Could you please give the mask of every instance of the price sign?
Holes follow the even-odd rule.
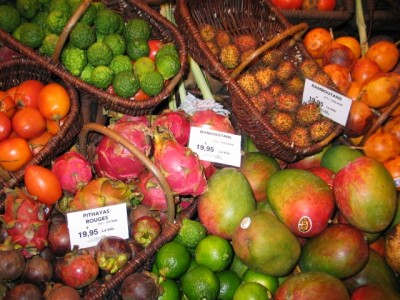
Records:
[[[344,126],[345,126],[347,121],[352,101],[352,100],[338,93],[319,84],[308,79],[306,79],[305,84],[302,102],[304,103],[315,102],[319,105],[321,114],[330,119]]]
[[[81,211],[73,212],[67,214],[67,220],[71,244],[71,250],[75,244],[81,248],[85,248],[95,246],[102,237],[107,236],[117,236],[127,240],[129,237],[127,214],[127,208],[125,203],[99,208]]]
[[[189,147],[198,155],[201,160],[239,167],[241,163],[241,136],[237,135],[213,130],[197,127],[191,127],[190,134]]]

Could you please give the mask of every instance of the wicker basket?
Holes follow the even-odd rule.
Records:
[[[319,151],[341,133],[343,127],[336,124],[325,138],[307,146],[298,146],[285,134],[278,132],[269,125],[268,117],[259,111],[232,75],[238,70],[227,70],[218,59],[210,50],[201,37],[198,27],[203,24],[211,24],[216,28],[225,30],[234,36],[245,34],[253,35],[262,45],[255,53],[259,56],[260,50],[273,49],[281,49],[285,54],[285,60],[291,61],[298,66],[303,59],[312,60],[297,34],[292,38],[288,33],[294,34],[296,29],[302,24],[291,26],[284,16],[267,0],[250,1],[242,0],[236,0],[227,2],[222,0],[212,1],[178,0],[175,15],[179,27],[186,38],[190,55],[210,74],[225,84],[231,97],[232,110],[243,132],[251,137],[258,149],[284,161],[291,162]],[[327,83],[329,88],[338,91],[330,78]],[[256,59],[256,55],[252,55],[252,59]],[[319,73],[323,71],[319,67]]]
[[[318,27],[331,28],[335,28],[340,26],[346,23],[352,18],[355,11],[355,4],[354,0],[337,0],[336,6],[334,10],[330,11],[306,10],[281,10],[281,13],[287,18],[290,23],[295,24],[302,22],[306,22],[310,28]]]
[[[39,54],[31,48],[25,46],[5,31],[0,30],[0,42],[16,50],[31,59],[37,62],[40,66],[49,67],[54,66],[57,68],[51,68],[56,74],[82,91],[90,95],[91,101],[96,102],[107,109],[131,115],[145,115],[151,113],[155,108],[158,105],[171,94],[185,72],[187,65],[187,49],[183,38],[176,26],[163,17],[154,9],[149,6],[143,1],[117,0],[103,0],[102,2],[109,8],[115,10],[123,17],[125,21],[134,18],[142,18],[149,22],[152,29],[151,39],[158,39],[166,43],[173,42],[179,51],[179,58],[181,67],[177,75],[169,80],[159,94],[146,100],[140,101],[134,101],[111,94],[104,90],[98,89],[66,71],[60,63],[51,63],[58,60],[52,60]],[[67,32],[71,30],[70,25],[67,25],[63,32]]]
[[[0,89],[5,90],[17,85],[23,81],[31,79],[39,80],[44,83],[57,82],[63,84],[69,94],[71,101],[71,106],[70,111],[67,116],[60,131],[53,137],[43,149],[27,163],[32,164],[48,166],[54,158],[71,147],[75,142],[77,136],[83,125],[83,120],[79,108],[79,101],[77,93],[74,87],[69,82],[64,82],[58,76],[42,66],[31,60],[24,58],[16,58],[0,63]],[[0,195],[2,198],[5,194],[4,188],[11,188],[15,186],[23,180],[24,172],[25,168],[21,168],[20,170],[12,172],[7,172],[3,170],[0,177]],[[1,201],[1,206],[4,204]]]
[[[105,280],[99,279],[87,287],[83,292],[83,299],[88,299],[92,300],[99,299],[118,299],[119,287],[127,276],[135,272],[139,272],[149,268],[155,254],[162,245],[172,240],[177,234],[181,227],[183,219],[193,218],[197,211],[197,198],[193,199],[189,207],[185,209],[176,216],[174,196],[165,178],[160,171],[149,158],[134,146],[131,142],[107,127],[94,123],[89,123],[84,125],[79,136],[78,143],[78,148],[86,157],[90,151],[87,146],[88,135],[91,131],[106,136],[119,143],[134,155],[141,160],[148,170],[151,171],[158,180],[165,193],[167,201],[166,222],[163,226],[162,233],[148,246],[139,252],[128,262],[126,266],[116,273]]]

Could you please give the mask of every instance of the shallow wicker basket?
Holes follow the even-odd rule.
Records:
[[[187,65],[187,49],[183,38],[176,26],[163,17],[154,9],[147,5],[145,1],[115,0],[103,0],[102,2],[109,8],[118,12],[126,21],[132,18],[141,18],[149,22],[152,30],[151,39],[158,39],[165,43],[169,42],[173,42],[178,50],[181,67],[177,75],[166,82],[164,88],[158,95],[142,101],[135,101],[110,94],[104,90],[99,89],[87,83],[66,71],[60,63],[52,63],[55,61],[41,55],[36,51],[25,46],[5,31],[0,30],[0,41],[9,47],[14,49],[21,53],[25,56],[35,61],[40,65],[46,67],[56,66],[51,70],[65,80],[73,85],[81,91],[89,94],[92,102],[96,102],[107,109],[131,115],[145,115],[151,113],[155,108],[158,105],[171,94],[185,72]],[[67,32],[71,30],[71,26],[67,24],[63,32]]]
[[[354,0],[337,0],[335,9],[331,11],[305,10],[281,10],[281,13],[287,18],[290,23],[295,24],[302,22],[306,22],[309,26],[309,28],[319,27],[330,28],[335,28],[340,26],[344,24],[350,20],[353,16],[355,11],[355,4]]]
[[[243,132],[249,135],[259,150],[285,161],[291,162],[319,151],[341,133],[343,127],[336,124],[325,138],[308,146],[301,147],[294,144],[287,135],[279,132],[270,126],[267,116],[261,113],[239,85],[233,74],[237,69],[233,71],[226,69],[218,59],[209,49],[200,36],[199,26],[203,24],[210,24],[217,28],[229,32],[233,37],[243,34],[253,35],[261,45],[256,52],[261,49],[281,49],[285,54],[285,60],[291,61],[297,65],[304,59],[312,60],[297,34],[293,38],[287,33],[305,24],[300,24],[292,27],[285,17],[267,0],[252,1],[248,0],[234,0],[230,1],[218,0],[201,1],[189,0],[178,0],[175,15],[178,25],[187,41],[189,54],[210,74],[225,84],[231,97],[231,108]],[[338,90],[329,78],[328,87],[336,91]]]
[[[45,147],[27,163],[30,164],[48,166],[54,158],[71,147],[75,142],[77,136],[83,125],[83,120],[80,111],[79,101],[77,93],[72,84],[65,82],[58,76],[34,61],[24,58],[15,58],[0,63],[0,90],[4,91],[26,80],[35,79],[40,81],[46,84],[52,82],[57,82],[63,85],[67,90],[71,100],[71,108],[59,132],[49,141]],[[18,171],[10,172],[2,171],[0,175],[0,198],[5,195],[4,189],[13,187],[23,180],[25,166]],[[2,209],[3,202],[1,202],[1,208]]]
[[[198,199],[194,198],[188,207],[178,214],[176,212],[175,201],[170,188],[165,178],[152,161],[139,150],[128,140],[114,131],[104,126],[94,123],[89,123],[84,125],[79,135],[78,142],[78,148],[82,154],[86,156],[90,159],[90,149],[88,149],[88,133],[93,132],[106,136],[120,144],[137,157],[158,180],[165,194],[167,202],[166,220],[163,226],[162,233],[145,248],[139,252],[119,271],[105,280],[104,278],[99,279],[84,289],[82,298],[88,300],[120,299],[119,288],[122,283],[127,276],[135,272],[139,272],[149,269],[156,253],[161,246],[170,241],[177,235],[182,225],[184,219],[193,218],[197,212],[197,205]]]

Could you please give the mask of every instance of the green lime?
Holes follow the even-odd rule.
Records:
[[[137,18],[133,18],[135,19],[131,19],[126,23],[125,27],[124,32],[125,39],[128,41],[139,40],[149,41],[151,34],[151,28],[149,24],[146,20]]]
[[[21,23],[21,18],[20,14],[16,8],[12,6],[7,4],[8,5],[0,5],[0,28],[9,33],[12,33]]]
[[[94,20],[95,31],[103,35],[106,35],[117,32],[119,30],[122,17],[115,11],[111,9],[105,8],[98,11],[96,16]]]
[[[56,33],[54,34],[60,35],[65,27],[69,19],[67,15],[60,11],[54,10],[56,11],[51,11],[47,16],[46,23],[47,27],[51,33]]]
[[[63,65],[69,72],[75,76],[80,76],[80,75],[86,66],[87,64],[87,60],[86,51],[75,47],[65,47],[62,52],[61,55],[61,61]]]
[[[97,14],[97,10],[93,2],[91,4],[86,10],[79,20],[79,23],[83,23],[89,25],[93,25],[94,23],[95,18]]]
[[[94,43],[96,42],[96,35],[94,29],[90,26],[86,24],[82,23],[77,23],[70,33],[70,41],[72,45],[78,48],[82,49],[86,49]]]
[[[52,56],[59,38],[59,36],[55,34],[50,34],[46,35],[39,49],[39,53],[48,57],[50,57]]]
[[[109,67],[101,65],[102,66],[95,66],[93,70],[91,76],[91,80],[92,84],[98,88],[102,89],[106,89],[111,85],[113,81],[114,75],[113,71]]]
[[[155,259],[155,263],[160,275],[172,279],[176,279],[181,277],[188,269],[190,265],[191,261],[190,253],[188,251],[184,246],[174,241],[171,241],[161,246],[156,255]]]
[[[166,279],[160,283],[161,289],[162,287],[162,292],[161,296],[158,297],[158,300],[175,300],[180,299],[181,295],[179,284],[175,281],[171,279]]]
[[[219,236],[210,234],[201,240],[198,244],[195,251],[195,259],[198,264],[205,266],[215,272],[221,271],[227,268],[231,264],[234,254],[232,246],[227,240]]]
[[[89,63],[94,66],[104,65],[107,66],[109,65],[113,57],[112,49],[108,46],[102,42],[96,42],[89,46],[87,50],[87,55],[88,63]]]
[[[167,80],[175,76],[179,72],[180,68],[180,62],[178,57],[173,55],[164,55],[156,59],[156,65],[157,69],[161,74],[163,76],[164,80]]]
[[[125,55],[116,55],[118,56],[114,56],[110,63],[109,67],[113,70],[115,74],[116,74],[123,71],[132,71],[133,69],[132,63],[129,57]]]
[[[147,41],[145,40],[132,40],[127,42],[127,54],[131,59],[136,61],[137,60],[141,57],[145,57],[149,55],[150,51],[150,49]]]
[[[162,91],[164,84],[164,80],[159,72],[155,71],[151,71],[146,73],[139,77],[140,85],[143,92],[150,96],[154,96],[158,94]]]
[[[248,268],[239,258],[236,254],[235,256],[234,254],[232,262],[229,267],[229,270],[231,270],[235,272],[240,278]]]
[[[37,24],[35,23],[24,23],[19,27],[20,29],[19,35],[20,39],[21,43],[22,43],[27,46],[35,49],[40,47],[45,37],[43,29]]]
[[[22,17],[29,20],[33,18],[39,12],[40,6],[40,2],[37,0],[16,0],[16,7]]]
[[[190,248],[195,248],[200,240],[201,240],[206,236],[207,232],[206,228],[203,224],[196,220],[186,219],[182,220],[182,225],[178,233],[175,238],[175,242],[176,241],[184,245],[185,247]]]
[[[148,72],[156,70],[155,69],[155,64],[153,60],[148,57],[146,57],[144,56],[137,59],[134,64],[133,67],[135,74],[139,77],[144,74]]]
[[[277,277],[272,276],[264,274],[254,271],[250,269],[247,269],[245,273],[243,274],[242,279],[243,282],[256,282],[266,287],[270,292],[275,293],[275,292],[279,285],[279,281]]]
[[[161,48],[157,51],[156,56],[156,60],[165,55],[172,55],[178,57],[179,55],[179,54],[174,44],[172,43],[165,43],[167,44],[163,44]]]
[[[139,81],[137,77],[133,72],[134,71],[130,71],[126,70],[128,71],[123,71],[116,74],[113,81],[113,88],[115,93],[119,96],[124,98],[128,98],[134,96],[140,88]]]
[[[116,33],[111,33],[113,34],[106,35],[103,40],[103,44],[104,43],[110,47],[113,53],[113,56],[122,55],[125,53],[126,49],[126,43],[124,39],[120,34]]]
[[[49,12],[55,11],[59,11],[61,12],[69,18],[72,14],[72,10],[67,0],[51,0],[49,3],[48,8],[49,6]]]
[[[239,276],[233,271],[229,270],[224,270],[220,272],[217,272],[216,274],[219,280],[220,286],[220,290],[219,294],[218,299],[232,299],[234,294],[236,290],[240,285],[241,284],[241,280]]]
[[[267,288],[260,284],[255,282],[243,282],[236,290],[236,291],[234,295],[233,300],[266,300],[273,299],[271,293]]]
[[[213,300],[218,298],[219,290],[220,290],[218,277],[215,273],[208,268],[203,266],[199,266],[192,269],[182,276],[181,281],[181,285],[183,294],[190,300],[201,300],[205,299],[209,300]]]

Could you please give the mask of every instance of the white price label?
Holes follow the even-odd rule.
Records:
[[[344,96],[313,81],[306,79],[305,84],[302,102],[304,103],[315,102],[319,105],[321,114],[337,123],[345,126],[347,121],[352,101],[352,100]]]
[[[241,136],[237,135],[213,130],[197,127],[191,127],[190,134],[189,147],[198,155],[201,160],[208,161],[233,166],[240,167],[241,161]]]
[[[127,211],[127,207],[125,203],[99,208],[67,213],[67,220],[71,245],[71,250],[76,244],[81,248],[86,248],[95,246],[102,237],[107,236],[117,236],[125,239],[129,238]]]

